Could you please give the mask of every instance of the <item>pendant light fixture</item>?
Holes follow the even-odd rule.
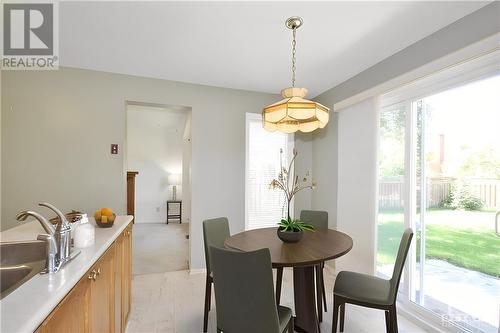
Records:
[[[295,88],[296,54],[296,30],[304,23],[301,17],[294,16],[287,19],[285,23],[286,27],[293,31],[292,50],[292,86],[281,91],[281,95],[285,99],[265,107],[262,112],[263,126],[266,130],[273,132],[277,130],[286,133],[292,133],[297,131],[306,132],[311,132],[319,128],[325,127],[329,120],[329,109],[321,104],[304,98],[307,93],[307,88]]]

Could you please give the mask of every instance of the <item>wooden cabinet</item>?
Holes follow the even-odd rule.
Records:
[[[59,333],[69,332],[80,333],[89,332],[89,315],[88,317],[90,300],[90,281],[85,277],[80,280],[80,281],[50,315],[38,329],[37,332],[44,333]]]
[[[132,225],[129,225],[126,229],[124,234],[123,261],[123,272],[122,281],[123,285],[122,290],[122,318],[123,318],[122,322],[127,322],[131,307],[131,291],[132,269]]]
[[[123,252],[124,244],[124,237],[122,232],[115,242],[115,299],[115,319],[115,333],[119,333],[124,332],[125,324],[122,320],[122,298],[123,300],[122,291],[123,285],[122,281],[123,269],[123,260],[124,256]]]
[[[68,332],[87,333],[124,332],[131,307],[131,284],[132,224],[130,224],[100,258],[81,279],[64,299],[57,306],[36,331],[42,333],[64,333]]]
[[[116,240],[115,280],[115,332],[124,332],[130,311],[131,305],[131,279],[132,267],[131,263],[132,247],[132,225],[129,225],[120,236]]]
[[[90,282],[91,289],[90,296],[90,332],[114,332],[114,314],[115,308],[114,300],[115,292],[114,288],[115,276],[115,269],[114,265],[115,253],[115,245],[113,244],[91,269],[87,277]]]

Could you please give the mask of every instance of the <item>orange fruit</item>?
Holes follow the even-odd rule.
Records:
[[[109,217],[113,215],[113,211],[109,208],[102,208],[101,211],[101,215],[104,215]]]
[[[102,213],[101,215],[101,210],[97,210],[94,215],[94,217],[96,221],[100,221],[101,219]]]

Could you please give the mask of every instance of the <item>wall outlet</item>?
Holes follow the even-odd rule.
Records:
[[[118,154],[118,144],[111,144],[111,154]]]

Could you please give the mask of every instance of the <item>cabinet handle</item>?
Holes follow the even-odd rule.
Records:
[[[131,234],[131,232],[129,231],[127,231],[127,235],[130,236]]]
[[[92,270],[88,277],[89,281],[90,280],[96,281],[97,274],[95,270]]]
[[[98,268],[96,274],[98,277],[101,273],[101,269],[99,268]]]

